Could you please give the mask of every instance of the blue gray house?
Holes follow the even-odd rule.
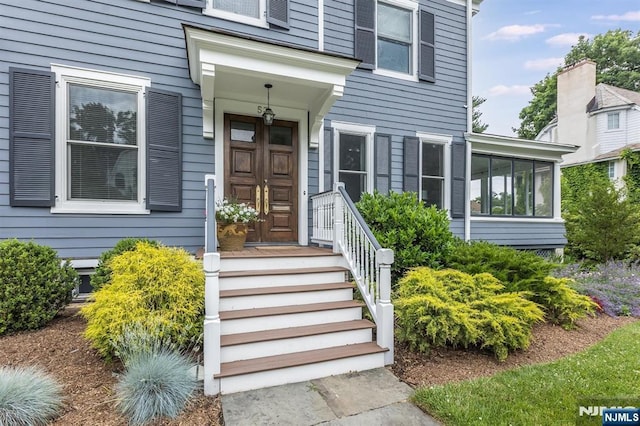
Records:
[[[215,198],[230,196],[259,206],[263,220],[250,231],[249,242],[306,246],[314,242],[336,243],[324,230],[350,226],[332,211],[322,216],[312,202],[337,182],[344,182],[344,195],[356,201],[362,192],[416,191],[425,202],[449,211],[453,233],[466,239],[482,239],[522,248],[542,250],[561,248],[565,242],[559,203],[559,160],[575,146],[470,133],[470,29],[481,0],[101,0],[58,2],[50,0],[1,1],[0,79],[0,238],[31,239],[52,247],[80,268],[93,268],[99,255],[124,237],[146,237],[195,252],[205,245],[205,175],[216,175]],[[245,389],[247,385],[218,385],[217,392]],[[211,321],[225,320],[222,312],[211,314]],[[229,266],[232,275],[245,267]],[[219,365],[211,371],[221,378]]]

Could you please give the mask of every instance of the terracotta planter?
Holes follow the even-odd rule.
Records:
[[[232,223],[230,224],[217,224],[217,233],[218,243],[221,251],[233,251],[242,250],[247,236],[248,228],[246,224],[242,223]]]

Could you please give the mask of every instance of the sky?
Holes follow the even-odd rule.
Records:
[[[613,29],[627,29],[637,33],[640,29],[640,0],[484,0],[480,7],[480,11],[473,19],[473,94],[488,99],[480,108],[482,114],[481,121],[489,125],[485,133],[513,136],[512,127],[520,127],[519,113],[531,99],[530,87],[563,64],[564,57],[582,34],[590,38]]]

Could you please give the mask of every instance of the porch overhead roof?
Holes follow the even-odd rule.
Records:
[[[310,144],[317,146],[323,118],[337,99],[343,95],[346,78],[360,62],[351,58],[240,36],[219,30],[201,28],[183,24],[185,35],[191,80],[200,85],[204,111],[203,115],[205,136],[212,137],[213,109],[213,99],[218,98],[254,102],[258,105],[266,105],[266,82],[274,86],[270,91],[271,105],[276,113],[278,106],[307,110],[310,115]]]
[[[575,152],[579,147],[574,145],[523,139],[512,137],[479,133],[465,133],[465,139],[471,143],[472,152],[488,154],[492,154],[537,159],[544,159],[554,161],[560,161],[562,155]]]

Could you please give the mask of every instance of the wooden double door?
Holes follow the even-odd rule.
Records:
[[[225,114],[224,132],[225,178],[225,197],[249,204],[259,212],[260,221],[250,226],[247,242],[298,242],[298,128],[295,122],[275,120],[271,126],[266,126],[261,117],[253,117]]]

